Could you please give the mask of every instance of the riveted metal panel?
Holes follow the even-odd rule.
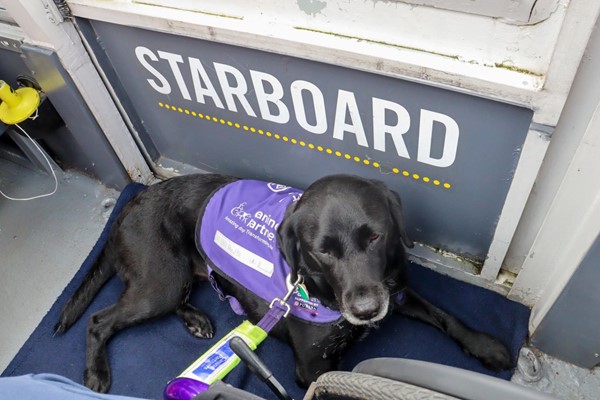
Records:
[[[161,157],[205,170],[282,182],[302,187],[321,176],[334,173],[351,173],[382,180],[402,194],[410,234],[417,241],[480,260],[486,257],[521,151],[532,117],[532,110],[427,85],[317,62],[218,43],[95,21],[93,26],[110,63]]]

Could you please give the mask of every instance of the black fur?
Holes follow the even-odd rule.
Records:
[[[400,198],[380,182],[347,175],[337,175],[320,179],[309,187],[300,200],[288,209],[277,233],[279,247],[294,274],[301,273],[310,294],[319,298],[328,307],[340,310],[346,319],[338,325],[310,325],[291,318],[281,321],[271,333],[290,342],[295,355],[297,383],[306,386],[321,374],[336,368],[343,350],[353,341],[361,337],[391,310],[432,324],[457,341],[465,351],[481,360],[484,365],[495,370],[506,369],[512,365],[508,351],[496,338],[472,330],[456,319],[427,302],[406,286],[406,255],[404,247],[413,245],[404,229]],[[111,378],[105,343],[122,328],[173,312],[180,316],[193,335],[208,339],[214,334],[208,316],[188,303],[188,297],[194,282],[207,280],[206,266],[195,247],[194,240],[196,219],[204,203],[216,189],[237,179],[221,175],[208,174],[179,177],[151,186],[128,203],[112,226],[108,241],[101,255],[69,302],[65,305],[55,329],[58,334],[66,331],[80,316],[106,281],[116,273],[125,282],[125,289],[117,303],[92,315],[88,327],[84,383],[95,391],[105,392],[109,389]],[[237,297],[255,324],[266,311],[266,307],[252,294],[224,279],[219,280],[224,290]],[[395,304],[392,300],[401,289],[405,294],[402,301]]]

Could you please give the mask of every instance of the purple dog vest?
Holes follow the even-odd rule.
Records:
[[[275,298],[282,298],[288,292],[290,268],[280,253],[277,245],[276,232],[288,206],[300,199],[302,191],[294,188],[273,183],[251,180],[240,180],[224,186],[213,194],[199,218],[196,230],[196,243],[198,250],[207,257],[213,287],[223,296],[216,284],[211,268],[218,271],[237,284],[248,289],[268,303]],[[342,318],[340,311],[332,310],[322,305],[318,299],[312,297],[305,301],[296,290],[288,302],[291,307],[290,314],[301,319],[316,323],[333,323]],[[236,313],[244,314],[238,300],[230,296],[225,296]]]

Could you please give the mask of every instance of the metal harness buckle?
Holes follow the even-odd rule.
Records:
[[[269,308],[273,308],[273,307],[277,302],[282,308],[287,309],[283,315],[284,319],[288,315],[291,309],[290,305],[287,302],[293,293],[297,290],[298,286],[303,284],[303,278],[299,273],[296,282],[292,286],[292,287],[286,294],[283,299],[278,298],[274,298],[270,304]]]

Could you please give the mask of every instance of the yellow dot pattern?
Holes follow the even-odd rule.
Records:
[[[190,116],[197,117],[204,120],[242,130],[246,133],[253,133],[285,142],[289,144],[297,145],[331,155],[347,160],[356,162],[366,167],[370,167],[379,169],[383,172],[390,172],[396,175],[400,175],[413,181],[428,184],[438,188],[451,189],[453,186],[449,183],[427,176],[423,176],[418,173],[405,170],[401,170],[395,167],[389,168],[384,168],[380,163],[369,158],[363,158],[329,148],[327,148],[287,136],[246,125],[209,115],[204,114],[168,104],[162,102],[158,102],[158,106],[165,109],[178,112]]]

